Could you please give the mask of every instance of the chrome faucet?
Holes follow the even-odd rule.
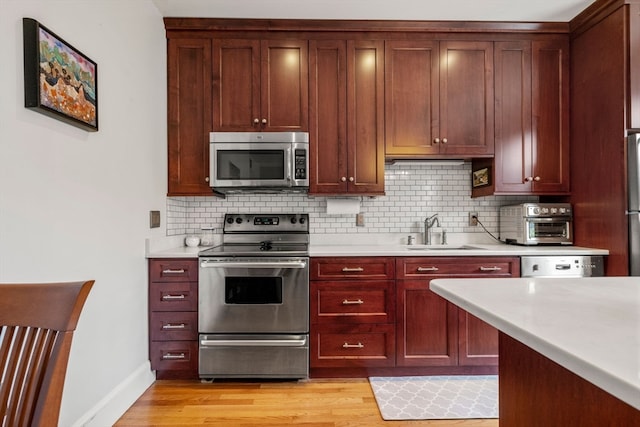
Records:
[[[438,215],[437,213],[429,217],[427,217],[424,222],[424,234],[423,241],[426,245],[430,245],[431,243],[431,228],[432,228],[437,225],[439,227],[440,227],[439,218],[438,220]]]

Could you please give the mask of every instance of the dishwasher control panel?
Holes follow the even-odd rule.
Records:
[[[604,256],[523,256],[521,259],[521,277],[599,277],[604,275]]]

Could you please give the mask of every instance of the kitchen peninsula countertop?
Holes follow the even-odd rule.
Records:
[[[431,290],[518,341],[640,411],[640,277],[603,277],[574,279],[531,278],[497,279],[436,279],[431,282]]]

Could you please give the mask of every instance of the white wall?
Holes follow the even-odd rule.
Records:
[[[147,273],[144,252],[144,238],[165,235],[166,226],[151,230],[149,226],[149,210],[160,210],[164,217],[166,186],[166,48],[162,18],[151,0],[0,0],[0,49],[2,53],[0,109],[0,282],[26,282],[95,279],[96,283],[88,299],[74,339],[61,411],[60,425],[108,425],[136,398],[153,379],[148,364],[147,333]],[[22,17],[34,18],[98,63],[99,132],[91,133],[23,108]]]

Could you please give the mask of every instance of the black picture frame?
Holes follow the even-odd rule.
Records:
[[[33,18],[23,18],[24,84],[25,108],[44,114],[88,131],[98,131],[98,68],[96,63],[56,34]]]

